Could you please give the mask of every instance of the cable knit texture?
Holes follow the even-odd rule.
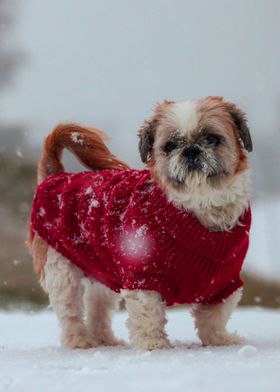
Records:
[[[75,174],[63,173],[53,175],[38,186],[35,195],[31,216],[32,233],[36,232],[51,246],[83,270],[86,275],[99,281],[118,293],[122,289],[141,289],[158,291],[167,305],[193,303],[216,303],[221,302],[241,286],[240,272],[248,248],[251,219],[251,210],[247,210],[241,219],[242,225],[237,225],[231,232],[213,232],[202,226],[193,215],[177,207],[167,199],[159,187],[152,181],[148,170],[130,170],[126,171],[111,169],[95,172],[84,172]]]

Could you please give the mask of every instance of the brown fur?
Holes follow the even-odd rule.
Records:
[[[152,153],[154,140],[155,138],[155,133],[160,120],[169,107],[172,105],[173,101],[168,101],[166,100],[162,103],[158,103],[155,108],[154,114],[149,119],[145,121],[143,125],[140,129],[138,133],[139,139],[139,149],[141,158],[143,162],[147,164],[147,166],[152,167],[154,163],[154,158]]]
[[[202,116],[200,123],[200,127],[210,125],[218,129],[222,126],[222,131],[227,133],[228,136],[231,140],[231,145],[237,150],[235,164],[232,165],[232,170],[231,177],[240,172],[245,170],[249,167],[248,160],[243,147],[239,140],[241,139],[245,147],[249,148],[249,151],[252,151],[252,144],[250,136],[244,136],[243,130],[246,126],[246,116],[237,106],[229,102],[224,101],[222,97],[215,96],[211,96],[200,101],[199,110],[201,110]],[[240,118],[241,127],[240,129],[235,121],[236,117]],[[250,145],[248,146],[243,140],[250,138]]]
[[[48,245],[36,232],[32,240],[30,239],[29,243],[28,243],[32,253],[33,261],[33,265],[35,272],[41,277],[39,278],[43,278],[43,276],[44,266],[47,260],[47,255]]]
[[[128,165],[120,160],[114,155],[110,151],[102,140],[108,139],[106,135],[98,129],[85,127],[77,124],[58,124],[46,139],[44,145],[38,166],[38,184],[52,174],[64,171],[64,167],[61,161],[63,149],[65,148],[72,152],[84,166],[92,170],[97,170],[115,168],[124,170],[129,169]],[[32,253],[34,270],[42,279],[43,275],[44,266],[47,260],[47,252],[48,246],[46,242],[35,233],[34,238],[30,232],[27,243]]]
[[[125,170],[129,168],[128,165],[123,162],[113,155],[104,143],[103,140],[107,139],[106,135],[101,131],[97,129],[81,126],[77,124],[58,124],[52,132],[46,139],[38,166],[38,181],[39,183],[52,174],[65,171],[61,160],[63,149],[65,148],[72,152],[84,166],[92,170],[98,170],[112,168],[124,169]]]

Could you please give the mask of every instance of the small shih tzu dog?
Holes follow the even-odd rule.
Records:
[[[101,131],[72,124],[58,125],[46,139],[38,167],[38,182],[31,214],[29,244],[32,252],[35,270],[39,275],[42,286],[49,295],[50,302],[61,324],[63,345],[72,348],[85,348],[119,344],[111,329],[110,312],[116,308],[120,298],[124,299],[129,318],[127,322],[132,346],[138,349],[152,350],[171,347],[165,329],[165,306],[180,304],[191,304],[197,331],[203,345],[227,345],[240,343],[239,335],[226,331],[227,321],[241,298],[242,282],[240,272],[248,248],[251,219],[250,204],[250,172],[247,155],[253,147],[245,115],[237,106],[218,97],[208,97],[203,99],[177,102],[167,101],[157,105],[153,116],[145,122],[139,132],[139,148],[142,161],[148,166],[143,170],[132,170],[108,150],[103,141],[107,137]],[[61,160],[63,148],[70,150],[89,170],[79,173],[65,173]]]

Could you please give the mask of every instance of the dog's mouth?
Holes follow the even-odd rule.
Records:
[[[196,171],[199,172],[203,171],[203,165],[201,161],[200,160],[192,161],[188,161],[187,159],[186,164],[187,173],[188,172],[192,172]]]
[[[219,180],[227,175],[227,172],[223,166],[217,164],[213,165],[209,164],[203,160],[199,159],[190,161],[185,160],[179,164],[173,167],[169,172],[168,176],[174,187],[181,188],[187,186],[191,183],[198,185],[202,185],[204,183],[215,186],[215,187],[219,184]]]
[[[213,158],[209,160],[205,159],[202,159],[198,158],[197,160],[191,161],[186,161],[185,166],[186,164],[186,178],[194,173],[197,173],[197,175],[201,175],[201,178],[206,180],[209,179],[215,179],[227,176],[228,172],[224,166],[221,162]]]

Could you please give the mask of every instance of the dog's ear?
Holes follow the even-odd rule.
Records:
[[[139,146],[140,156],[143,163],[146,163],[149,159],[151,155],[153,147],[156,128],[158,121],[157,119],[153,119],[149,120],[146,120],[143,125],[140,129],[138,133],[139,139]]]
[[[139,139],[139,148],[141,159],[143,163],[147,163],[151,157],[152,152],[155,138],[156,129],[162,117],[166,111],[174,102],[174,101],[165,100],[161,103],[157,103],[155,107],[154,114],[151,118],[145,121],[143,125],[140,129],[138,133]]]
[[[253,149],[252,141],[249,129],[247,123],[247,119],[245,114],[241,109],[236,106],[232,104],[229,110],[229,112],[231,116],[238,131],[238,135],[243,144],[245,149],[250,153]]]

